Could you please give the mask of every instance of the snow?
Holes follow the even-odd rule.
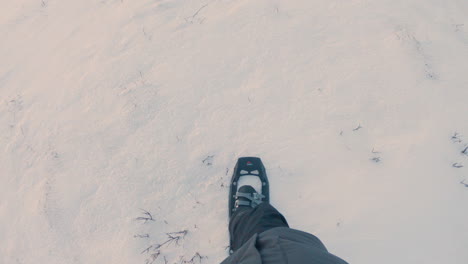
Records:
[[[262,183],[259,177],[258,176],[254,176],[248,175],[247,176],[243,176],[239,178],[237,190],[239,190],[240,187],[244,185],[249,185],[253,187],[257,193],[262,193]]]
[[[160,254],[154,263],[220,263],[227,255],[227,185],[237,158],[243,156],[260,156],[265,164],[270,181],[272,202],[286,217],[291,227],[316,234],[331,252],[352,263],[426,263],[466,264],[468,260],[468,187],[468,154],[463,152],[468,145],[468,21],[468,2],[463,0],[350,1],[208,0],[96,0],[16,0],[2,2],[0,13],[0,201],[0,263],[150,263],[157,245],[169,240],[167,233],[189,231],[172,235],[174,239],[160,247]]]

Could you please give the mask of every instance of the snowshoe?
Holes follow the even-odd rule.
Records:
[[[240,207],[250,207],[254,208],[263,202],[269,202],[269,185],[268,180],[264,166],[260,158],[254,157],[240,157],[236,163],[231,181],[229,195],[229,218],[231,218],[234,212]],[[230,254],[232,254],[233,250],[230,250]]]

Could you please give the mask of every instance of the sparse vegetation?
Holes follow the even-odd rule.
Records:
[[[143,221],[145,223],[149,221],[156,221],[153,218],[152,214],[149,212],[143,209],[139,209],[143,211],[143,216],[141,216],[134,219],[138,221]]]
[[[207,156],[206,158],[202,160],[202,163],[206,165],[207,166],[211,166],[213,163],[214,155],[210,155],[212,156]]]
[[[360,123],[356,128],[353,129],[353,131],[357,131],[363,128]]]

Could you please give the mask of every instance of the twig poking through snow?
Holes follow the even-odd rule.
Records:
[[[211,166],[213,162],[214,155],[210,155],[212,156],[208,156],[201,162],[207,166]]]
[[[362,127],[359,123],[358,127],[354,128],[353,131],[356,131],[362,128]]]
[[[188,261],[188,263],[195,264],[195,260],[198,259],[198,263],[201,264],[203,259],[205,258],[209,258],[206,256],[204,256],[200,255],[197,251],[194,256]]]
[[[163,246],[165,245],[169,245],[173,243],[176,245],[179,245],[179,240],[184,239],[186,235],[188,232],[188,230],[183,230],[183,231],[167,233],[166,234],[168,238],[166,241],[160,244],[156,244],[149,247],[149,248],[154,247],[155,250],[159,249]]]
[[[461,151],[462,154],[467,155],[468,155],[468,146],[466,147],[465,148],[463,151]]]
[[[156,252],[151,254],[149,259],[146,260],[146,264],[151,264],[155,262],[161,253],[159,250],[157,251]]]
[[[149,251],[153,246],[152,245],[148,247],[139,254],[147,253],[149,252]]]
[[[191,16],[185,18],[185,21],[188,23],[194,24],[193,23],[195,19],[202,10],[207,7],[210,3],[208,3],[206,4],[201,7]]]
[[[145,29],[145,28],[142,29],[143,35],[148,39],[146,40],[150,40],[153,38],[149,35],[148,35]]]
[[[369,160],[371,160],[375,162],[375,163],[379,163],[381,160],[381,158],[379,157],[374,157]]]
[[[135,220],[142,221],[144,221],[145,224],[147,221],[155,221],[152,216],[151,213],[143,209],[139,209],[143,211],[144,216],[139,217],[135,218]]]
[[[149,234],[145,234],[143,235],[134,235],[134,238],[149,238]]]
[[[142,71],[139,71],[140,79],[142,85],[145,85],[146,83],[146,82],[143,75]]]
[[[458,163],[454,163],[453,162],[452,167],[456,168],[460,168],[464,167],[462,164]]]
[[[168,239],[172,241],[170,242],[175,242],[178,246],[179,245],[178,243],[180,239],[184,239],[188,232],[188,230],[183,230],[183,231],[167,233],[165,234],[170,238]]]
[[[458,143],[462,142],[462,141],[459,134],[456,132],[455,132],[453,136],[451,138],[454,143]]]
[[[468,188],[468,184],[465,183],[465,180],[464,180],[461,182],[459,183],[461,184]]]

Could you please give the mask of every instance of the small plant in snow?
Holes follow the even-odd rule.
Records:
[[[211,166],[213,163],[213,161],[214,155],[210,155],[212,156],[208,156],[201,162],[207,166]]]
[[[151,213],[143,209],[139,209],[143,211],[143,215],[145,216],[142,216],[135,218],[135,220],[140,221],[144,221],[145,224],[148,221],[155,221],[152,216]]]
[[[196,252],[194,256],[189,260],[186,260],[184,256],[180,256],[179,259],[179,264],[201,264],[203,259],[208,258],[207,256],[203,256]]]
[[[145,234],[143,235],[134,235],[134,238],[149,238],[149,234]]]
[[[210,3],[208,3],[204,5],[199,8],[194,14],[190,16],[185,18],[185,21],[188,23],[193,24],[196,19],[196,18],[203,9],[207,7]],[[198,20],[200,24],[202,23],[204,19],[200,20]]]
[[[455,132],[453,136],[452,135],[451,140],[455,143],[461,143],[462,141],[459,133]]]
[[[159,250],[151,254],[149,258],[147,259],[146,260],[146,264],[151,264],[155,262],[160,255],[161,253]]]
[[[464,155],[467,155],[468,157],[468,146],[467,146],[460,152]]]
[[[362,129],[363,128],[360,124],[355,128],[352,130],[355,131]]]
[[[184,231],[166,233],[167,239],[163,242],[159,244],[155,244],[151,245],[142,251],[141,254],[145,254],[146,253],[150,255],[146,260],[145,264],[151,264],[155,262],[162,254],[161,249],[164,245],[168,246],[172,244],[178,246],[180,241],[180,240],[184,239],[188,232],[188,230],[182,230]],[[201,259],[208,258],[197,253],[196,253],[192,259],[188,261],[184,260],[182,255],[181,260],[185,261],[180,263],[188,263],[195,264],[195,261],[198,260],[198,263],[201,263]],[[168,262],[165,255],[163,257],[164,263],[167,264]]]
[[[209,257],[205,256],[200,255],[197,251],[195,254],[187,263],[195,264],[196,262],[194,261],[198,260],[198,263],[201,264],[203,259],[207,258]]]
[[[466,187],[468,187],[468,184],[465,183],[465,180],[461,181],[460,184],[464,185]]]
[[[185,237],[188,232],[188,230],[185,230],[177,232],[166,233],[167,237],[167,240],[160,244],[155,244],[150,246],[141,252],[142,254],[145,253],[149,252],[150,249],[156,250],[160,249],[162,246],[167,245],[173,244],[178,245],[180,240],[185,238]]]

